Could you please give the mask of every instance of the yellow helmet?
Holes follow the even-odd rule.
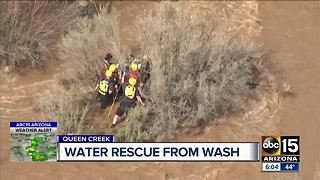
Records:
[[[140,60],[139,59],[135,59],[132,61],[132,65],[133,63],[136,64],[140,64]]]
[[[135,86],[137,82],[138,81],[134,78],[130,78],[129,80],[129,84],[132,86]]]
[[[144,54],[143,59],[145,60],[149,60],[150,58],[151,57],[146,54]]]
[[[109,68],[109,69],[111,72],[115,72],[119,65],[120,64],[111,64]]]
[[[112,71],[108,70],[107,69],[105,76],[111,78],[113,73]]]
[[[131,66],[130,66],[133,71],[137,71],[138,69],[138,65],[134,63],[132,63]]]

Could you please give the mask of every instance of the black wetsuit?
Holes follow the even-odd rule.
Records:
[[[121,99],[120,105],[116,112],[116,115],[121,116],[125,113],[128,109],[133,108],[136,106],[137,96],[139,96],[139,92],[137,88],[135,88],[135,93],[133,98],[132,99],[128,98],[125,94],[123,99]],[[124,84],[122,84],[123,90],[123,92],[125,92],[125,88],[126,89],[128,85]]]
[[[105,93],[106,94],[103,94],[99,92],[98,91],[98,95],[100,100],[101,105],[101,109],[106,109],[106,107],[112,103],[113,96],[114,92],[114,84],[113,80],[109,79],[102,79],[98,82],[102,82],[100,81],[105,80],[108,82],[108,87]],[[110,89],[113,93],[111,94],[109,94]]]

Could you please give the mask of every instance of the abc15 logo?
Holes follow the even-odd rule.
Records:
[[[261,154],[264,155],[300,155],[300,137],[298,136],[262,136],[262,142],[261,140],[262,145],[262,149]]]

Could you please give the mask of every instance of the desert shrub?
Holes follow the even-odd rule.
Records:
[[[124,126],[118,129],[117,133],[116,134],[116,141],[121,142],[139,142],[152,141],[152,140],[148,132],[143,127],[143,125],[141,121],[140,120],[144,117],[144,113],[141,111],[141,107],[137,106],[128,113],[128,117],[129,117],[126,121]]]
[[[259,71],[257,67],[262,63],[261,53],[238,33],[234,31],[230,31],[231,21],[219,21],[219,18],[213,17],[208,19],[195,11],[191,13],[183,2],[160,2],[156,11],[140,19],[137,25],[137,37],[141,44],[140,51],[137,55],[138,59],[147,53],[151,59],[151,79],[146,85],[146,91],[155,101],[146,113],[142,113],[136,108],[129,112],[128,121],[117,131],[117,140],[122,141],[135,141],[166,140],[174,136],[177,132],[196,127],[202,127],[218,118],[246,109],[246,101],[251,95],[255,95],[255,87],[259,82]],[[102,59],[106,52],[112,52],[117,62],[123,65],[125,58],[120,49],[119,33],[117,19],[117,12],[113,11],[109,12],[106,8],[102,8],[99,15],[94,15],[92,19],[86,18],[78,19],[76,24],[61,41],[59,57],[69,61],[75,72],[75,84],[84,92],[88,91],[87,86],[96,81],[103,67]],[[75,117],[87,111],[81,111]],[[71,98],[68,102],[74,102]],[[59,111],[55,114],[63,114]],[[75,98],[77,95],[69,96]]]
[[[59,49],[59,58],[67,62],[63,64],[69,67],[71,66],[74,71],[75,76],[68,76],[68,79],[61,80],[58,86],[58,90],[54,91],[50,97],[39,100],[40,104],[37,106],[37,110],[41,112],[44,119],[58,121],[59,123],[59,130],[61,134],[72,133],[78,134],[83,130],[85,120],[90,119],[88,111],[92,110],[91,102],[95,100],[94,95],[92,92],[92,83],[97,81],[97,76],[99,76],[104,66],[102,60],[107,52],[112,52],[116,60],[120,58],[118,29],[116,18],[117,18],[117,12],[108,13],[108,9],[106,5],[105,7],[99,10],[99,14],[94,15],[91,17],[79,17],[73,27],[69,29],[58,45]]]
[[[27,65],[37,66],[42,65],[47,61],[46,55],[50,54],[50,46],[55,44],[58,38],[65,30],[69,28],[81,11],[81,7],[78,2],[52,1],[46,0],[48,1],[2,1],[0,4],[0,36],[1,40],[0,47],[0,64],[5,65],[9,65],[15,67],[24,67]]]
[[[258,80],[259,73],[256,66],[261,63],[261,53],[257,50],[237,32],[229,32],[230,23],[218,21],[219,18],[204,18],[197,12],[187,10],[182,2],[177,3],[163,2],[155,12],[139,20],[137,28],[142,51],[151,56],[152,66],[151,77],[148,89],[155,102],[145,117],[140,119],[144,127],[152,137],[156,137],[159,140],[166,139],[174,136],[177,131],[186,129],[192,127],[202,127],[208,123],[220,117],[228,115],[234,112],[238,112],[244,109],[247,98],[255,93],[254,88]]]
[[[59,134],[80,134],[83,129],[83,125],[89,110],[89,103],[84,104],[83,98],[79,102],[79,97],[83,97],[84,97],[85,93],[80,88],[73,86],[69,91],[65,91],[63,88],[59,87],[52,93],[52,95],[46,97],[39,100],[40,103],[37,108],[41,111],[42,116],[44,120],[51,121],[57,121],[59,124]]]
[[[90,100],[90,96],[89,96],[87,91],[76,85],[72,85],[70,89],[68,91],[72,97],[74,101],[76,101],[80,103],[86,102]]]
[[[101,73],[104,66],[103,61],[104,56],[107,52],[111,52],[116,62],[120,62],[123,58],[120,51],[120,44],[117,17],[118,16],[116,11],[109,12],[108,7],[104,7],[100,9],[100,14],[96,15],[91,18],[87,17],[79,18],[76,23],[74,27],[70,29],[59,45],[59,58],[70,62],[65,65],[73,67],[75,76],[73,78],[77,79],[79,84],[88,85],[93,83],[97,81],[97,78]]]

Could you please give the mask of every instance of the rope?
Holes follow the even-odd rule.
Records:
[[[120,91],[118,90],[115,97],[114,96],[113,102],[110,108],[108,115],[109,118],[111,113],[111,112],[113,108],[115,102],[118,95],[118,92]],[[120,85],[120,88],[119,89],[122,87]]]

